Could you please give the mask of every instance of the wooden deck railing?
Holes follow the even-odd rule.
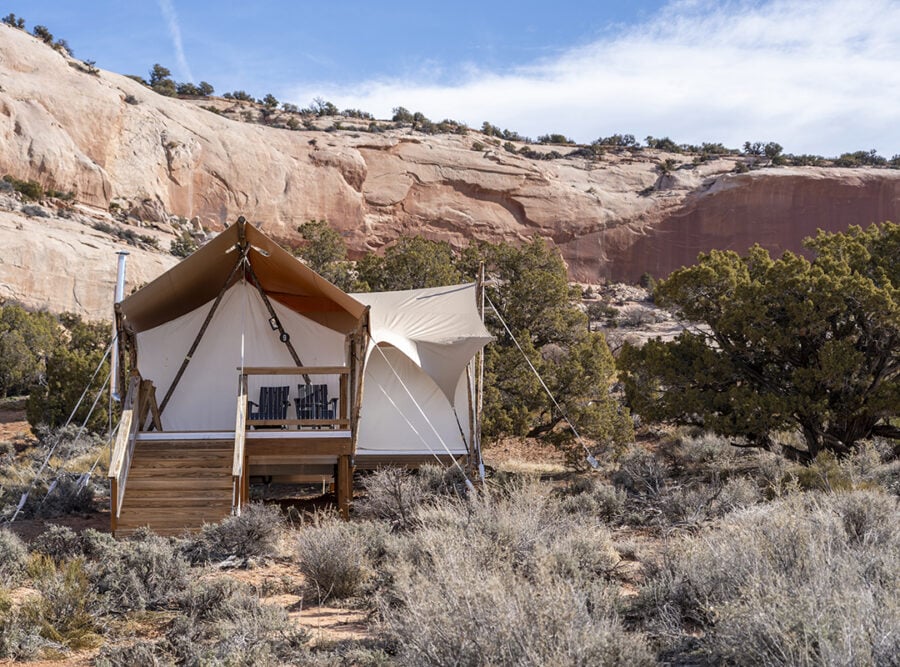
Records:
[[[110,494],[112,526],[115,531],[115,522],[120,516],[137,435],[150,415],[157,429],[161,430],[160,416],[155,397],[155,388],[151,380],[144,380],[136,375],[131,377],[123,405],[123,411],[116,440],[110,460],[108,476],[110,480]]]
[[[248,387],[248,376],[259,375],[269,375],[280,376],[289,375],[305,377],[327,375],[336,375],[340,376],[339,385],[339,393],[337,404],[338,412],[333,419],[310,419],[288,418],[279,420],[273,419],[251,419],[245,414],[244,428],[252,426],[256,427],[315,428],[327,427],[341,429],[349,429],[351,425],[349,409],[349,386],[350,368],[343,366],[290,366],[286,367],[253,367],[237,368],[239,372],[243,371],[240,380],[246,402]],[[289,406],[289,413],[293,410],[293,406]]]
[[[119,429],[109,465],[111,516],[114,530],[116,521],[119,517],[127,479],[127,475],[134,444],[134,429],[137,420],[134,419],[134,408],[139,395],[140,377],[131,377],[123,405],[123,410],[119,425]]]

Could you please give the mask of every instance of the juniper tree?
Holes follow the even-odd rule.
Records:
[[[683,333],[672,342],[650,341],[641,349],[626,345],[619,360],[628,400],[635,411],[648,419],[698,425],[734,439],[736,444],[772,448],[783,431],[797,431],[805,444],[805,450],[781,441],[788,454],[807,461],[825,449],[840,455],[853,451],[861,440],[873,436],[900,437],[895,419],[900,415],[900,249],[900,226],[887,222],[864,230],[854,226],[844,233],[820,233],[805,244],[816,255],[812,261],[788,251],[776,260],[758,245],[742,258],[733,252],[714,251],[701,255],[697,265],[677,271],[657,286],[657,302],[675,307],[685,319],[704,325]]]

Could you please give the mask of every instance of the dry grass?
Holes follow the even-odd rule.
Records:
[[[106,515],[58,519],[63,525],[47,527],[40,519],[18,520],[13,528],[25,541],[0,528],[0,658],[64,660],[61,664],[131,665],[136,664],[472,665],[617,664],[898,664],[900,617],[900,530],[897,525],[900,478],[890,443],[875,441],[847,460],[822,459],[802,469],[770,453],[736,449],[716,437],[683,430],[660,430],[657,435],[601,462],[601,469],[584,474],[565,469],[560,452],[528,442],[502,443],[486,453],[496,473],[472,496],[457,473],[430,466],[415,474],[388,468],[365,478],[351,523],[323,513],[286,525],[273,507],[257,505],[188,539],[165,539],[147,533],[119,543],[94,527],[107,525]],[[40,452],[22,444],[0,446],[3,479],[26,481]],[[101,651],[84,649],[103,640]]]
[[[891,665],[900,653],[900,603],[896,594],[900,587],[900,532],[895,524],[900,511],[897,498],[875,490],[833,494],[799,494],[732,514],[710,529],[673,544],[640,595],[635,608],[656,638],[662,654],[677,662],[699,659],[730,664],[850,664]]]

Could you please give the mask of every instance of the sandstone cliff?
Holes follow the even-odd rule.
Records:
[[[768,168],[735,175],[733,156],[693,165],[691,157],[651,151],[608,153],[597,160],[574,157],[539,161],[509,152],[477,132],[425,136],[405,127],[376,133],[331,128],[332,120],[317,121],[319,129],[295,131],[235,120],[200,107],[203,102],[162,97],[127,77],[103,71],[92,74],[84,64],[57,52],[21,31],[0,24],[0,173],[38,181],[47,188],[73,192],[77,203],[104,213],[111,204],[165,229],[168,215],[183,216],[212,231],[243,214],[283,242],[297,241],[296,225],[311,219],[326,219],[340,229],[354,253],[378,249],[406,232],[461,244],[472,238],[518,242],[537,234],[553,240],[561,249],[575,281],[636,280],[644,271],[660,277],[694,260],[699,251],[719,247],[742,251],[755,241],[775,251],[799,248],[799,241],[819,227],[833,229],[900,217],[900,172],[874,169]],[[31,268],[22,254],[13,265],[11,250],[28,229],[16,229],[0,224],[0,277],[4,294],[47,294],[37,275],[16,283]],[[85,302],[81,282],[95,260],[81,244],[70,244],[69,260],[59,264],[72,281],[73,307]],[[149,254],[134,257],[135,270],[151,274],[175,260]],[[51,251],[38,231],[30,243],[36,259]],[[667,157],[675,161],[671,172],[662,176],[657,165]],[[240,104],[219,99],[214,105],[234,112]]]

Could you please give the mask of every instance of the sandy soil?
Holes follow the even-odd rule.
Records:
[[[0,442],[7,441],[13,442],[28,439],[34,437],[29,424],[25,418],[25,402],[22,398],[21,400],[8,402],[0,406]]]

